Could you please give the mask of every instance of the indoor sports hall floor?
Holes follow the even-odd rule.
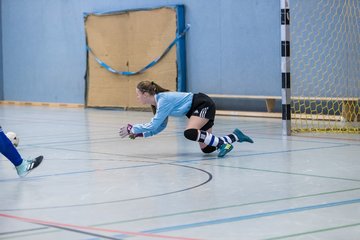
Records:
[[[171,118],[167,129],[159,135],[150,139],[129,140],[118,137],[118,128],[127,123],[146,123],[153,115],[149,112],[128,112],[112,110],[56,108],[0,105],[0,123],[5,131],[15,131],[20,138],[19,150],[24,157],[34,157],[41,154],[45,157],[43,164],[24,179],[18,178],[12,165],[1,155],[0,166],[0,240],[85,240],[108,239],[174,239],[179,240],[202,239],[220,240],[295,239],[358,240],[360,236],[360,135],[321,135],[282,137],[280,119],[243,118],[239,117],[217,117],[214,133],[220,135],[228,133],[237,127],[253,138],[255,143],[236,143],[234,150],[221,160],[215,154],[205,155],[200,152],[196,143],[185,140],[183,134],[186,118]]]

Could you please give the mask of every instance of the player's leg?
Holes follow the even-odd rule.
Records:
[[[20,165],[22,162],[23,161],[19,153],[16,148],[15,148],[11,142],[6,136],[3,131],[1,127],[0,128],[0,151],[6,158],[12,162],[15,167]]]
[[[209,121],[209,119],[202,118],[194,116],[191,116],[189,119],[186,129],[184,132],[184,136],[188,139],[194,141],[196,141],[198,138],[199,131],[190,130],[192,131],[186,131],[189,129],[196,129],[194,130],[202,129]],[[216,150],[216,147],[214,146],[209,146],[203,142],[199,141],[198,140],[200,148],[204,153],[210,153]],[[212,130],[212,128],[206,130],[207,132],[211,134]],[[196,137],[194,134],[196,131]]]
[[[23,160],[16,148],[15,148],[11,142],[6,136],[3,131],[1,127],[0,128],[0,151],[7,159],[11,161],[16,168],[17,172],[20,177],[23,177],[27,175],[30,171],[34,169],[40,165],[43,159],[43,156],[40,156],[34,159],[27,160]]]
[[[220,149],[218,156],[222,157],[233,149],[233,147],[231,144],[224,141],[223,138],[220,138],[212,134],[212,128],[211,128],[213,124],[211,120],[203,118],[196,116],[190,116],[188,124],[184,133],[185,138],[190,140],[199,142],[201,150],[206,153],[210,153],[218,149]],[[206,130],[201,130],[208,128],[205,126],[211,126]]]
[[[202,152],[207,153],[211,153],[217,150],[217,148],[213,146],[206,145],[205,143],[199,142],[199,146],[202,151]],[[211,134],[212,132],[212,128],[208,129],[206,131]]]
[[[212,134],[212,127],[214,124],[216,108],[215,104],[211,98],[205,94],[199,93],[194,95],[192,105],[190,110],[187,115],[189,119],[188,126],[184,132],[184,136],[188,139],[194,141],[199,141],[201,150],[205,153],[210,153],[218,149],[220,150],[218,156],[221,157],[225,156],[225,154],[231,151],[233,147],[231,144],[226,142],[222,139],[217,137]]]

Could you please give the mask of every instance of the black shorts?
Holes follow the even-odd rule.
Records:
[[[211,98],[205,94],[201,93],[196,93],[198,94],[194,94],[191,107],[186,115],[189,119],[192,116],[197,116],[202,118],[209,119],[209,122],[200,130],[207,130],[213,126],[214,124],[216,108],[215,104]]]

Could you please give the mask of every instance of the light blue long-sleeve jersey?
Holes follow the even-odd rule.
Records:
[[[144,137],[150,137],[159,133],[164,130],[167,125],[169,115],[170,116],[174,116],[176,117],[185,116],[191,108],[193,96],[193,93],[175,92],[164,92],[155,94],[156,106],[156,113],[149,123],[141,124],[134,124],[131,132],[135,134],[142,133]]]

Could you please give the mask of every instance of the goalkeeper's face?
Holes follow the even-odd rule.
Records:
[[[151,95],[147,92],[143,92],[138,89],[137,87],[136,89],[136,93],[138,101],[143,104],[152,104],[152,99],[155,97]]]

